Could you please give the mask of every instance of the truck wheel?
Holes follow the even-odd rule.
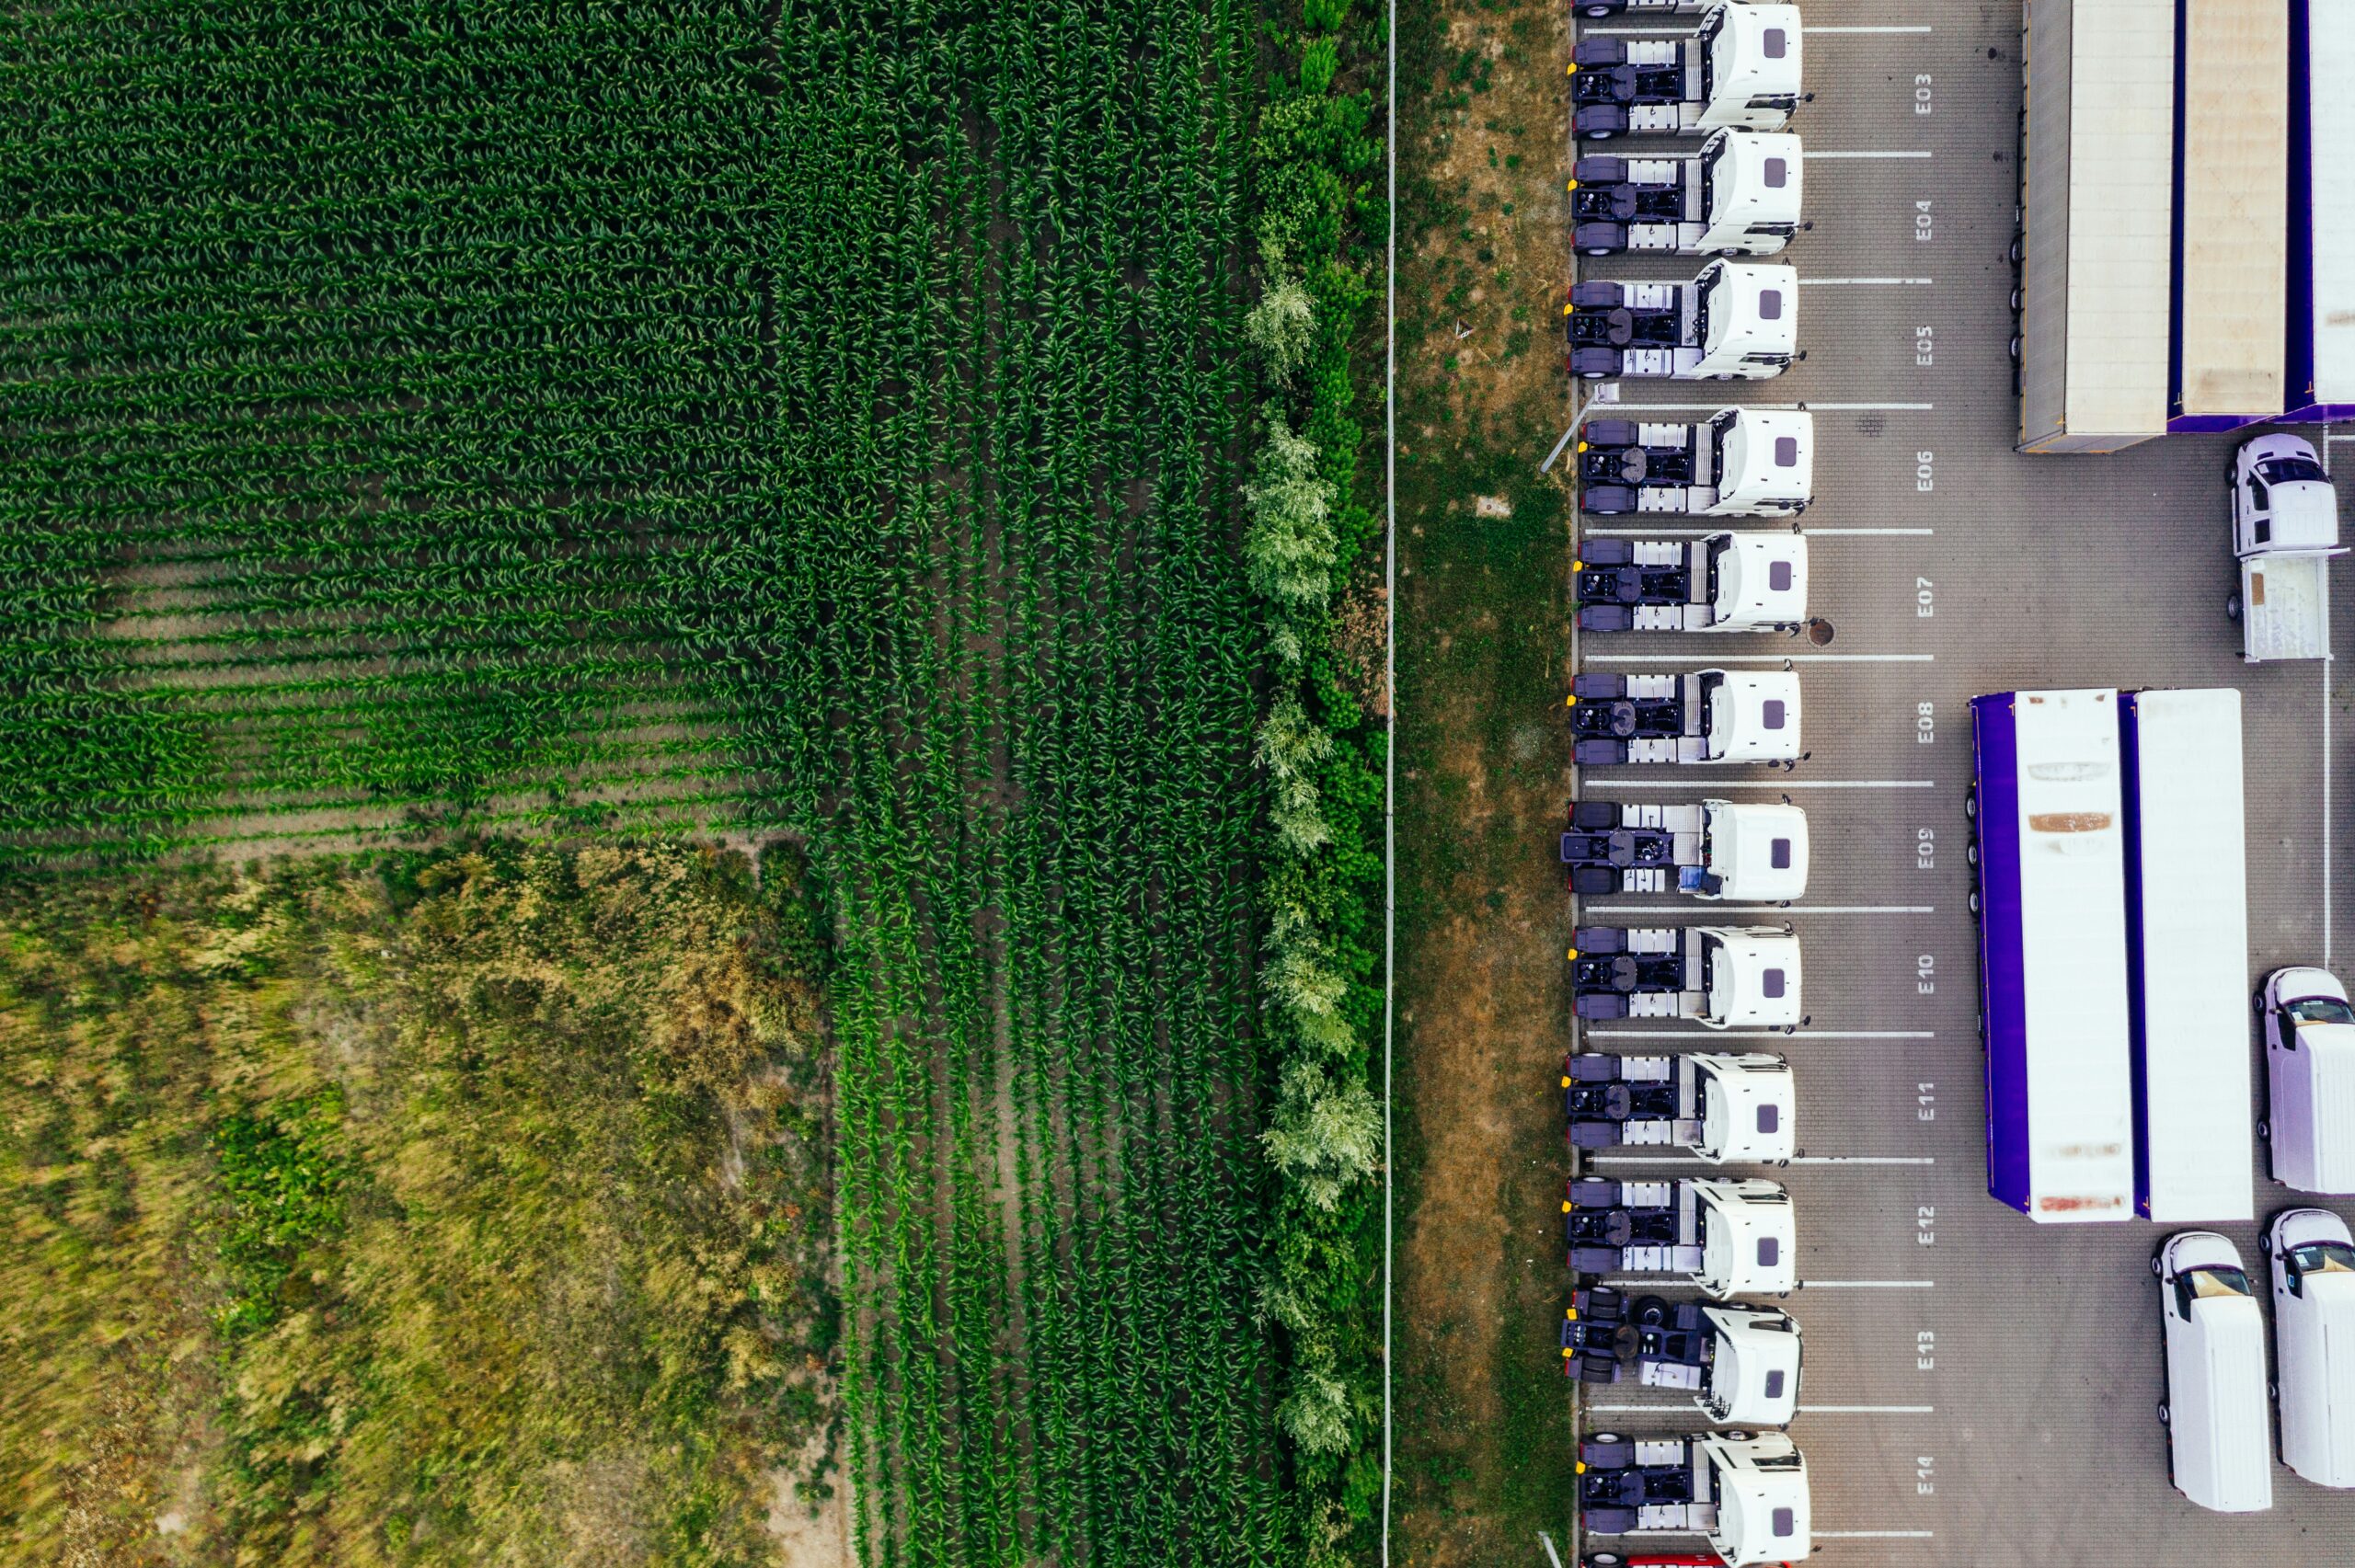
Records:
[[[1606,130],[1587,132],[1583,139],[1597,142],[1611,139],[1615,132]]]
[[[1619,1434],[1608,1432],[1599,1432],[1592,1435],[1589,1441],[1599,1444],[1621,1442],[1625,1440]]]
[[[1963,811],[1967,819],[1975,819],[1977,813],[1976,788],[1973,786],[1966,790],[1963,807]]]
[[[1966,864],[1975,867],[1979,863],[1979,854],[1978,846],[1974,839],[1967,842],[1966,849]]]
[[[1611,248],[1603,246],[1589,247],[1584,253],[1589,256],[1598,258],[1606,257],[1612,254]]]
[[[1582,1561],[1586,1568],[1624,1568],[1627,1561],[1623,1555],[1608,1551],[1599,1551],[1586,1554]]]
[[[2225,613],[2227,620],[2235,623],[2241,620],[2243,612],[2243,603],[2240,594],[2236,591],[2228,596],[2225,605]]]
[[[2260,1141],[2269,1144],[2270,1140],[2270,1131],[2269,1121],[2260,1118],[2256,1124],[2256,1133]]]
[[[2150,1268],[2154,1276],[2163,1276],[2163,1265],[2160,1257],[2154,1254],[2150,1260]]]
[[[2169,1407],[2165,1402],[2160,1402],[2156,1407],[2156,1413],[2158,1421],[2163,1427],[2171,1426],[2171,1414]]]
[[[1583,372],[1580,379],[1591,382],[1597,382],[1606,379],[1603,372]]]
[[[2279,1393],[2278,1385],[2272,1381],[2269,1381],[2267,1385],[2267,1395],[2269,1402],[2278,1402]]]
[[[1981,913],[1981,898],[1978,891],[1974,889],[1967,895],[1966,903],[1968,912],[1975,918]]]
[[[1718,1435],[1729,1441],[1735,1442],[1748,1441],[1754,1436],[1752,1432],[1741,1429],[1729,1429]]]

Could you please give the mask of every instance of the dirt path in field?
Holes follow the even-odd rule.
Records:
[[[1537,470],[1570,412],[1557,335],[1564,264],[1567,26],[1557,5],[1442,0],[1417,35],[1402,36],[1400,338],[1400,853],[1397,1560],[1409,1564],[1484,1564],[1529,1559],[1541,1528],[1568,1548],[1570,1445],[1554,1326],[1567,1296],[1557,1207],[1563,1169],[1555,1085],[1567,1012],[1563,956],[1568,923],[1550,843],[1567,793],[1568,738],[1559,716],[1568,651],[1566,492]]]

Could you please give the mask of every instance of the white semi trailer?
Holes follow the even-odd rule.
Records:
[[[1797,358],[1797,274],[1787,266],[1720,261],[1714,261],[1689,282],[1585,280],[1574,284],[1564,310],[1568,373],[1580,380],[1601,380],[1617,376],[1692,380],[1766,379],[1781,374]]]
[[[1813,417],[1808,411],[1725,408],[1702,422],[1640,421],[1615,418],[1588,418],[1579,429],[1576,451],[1581,510],[1597,515],[1653,514],[1717,517],[1748,516],[1797,517],[1811,502]]]
[[[1574,135],[1592,142],[1637,133],[1693,133],[1732,125],[1765,131],[1781,130],[1801,100],[1801,25],[1797,5],[1714,0],[1689,36],[1651,38],[1595,35],[1578,40],[1571,66]]]
[[[1683,255],[1763,256],[1780,252],[1801,228],[1802,151],[1799,137],[1786,132],[1753,132],[1728,126],[1712,133],[1696,153],[1635,158],[1596,153],[1577,158],[1569,184],[1574,248],[1595,257],[1630,252],[1664,252]]]

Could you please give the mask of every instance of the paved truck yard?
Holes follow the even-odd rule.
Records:
[[[2250,952],[2215,954],[2254,986],[2279,965],[2335,962],[2355,941],[2355,905],[2339,891],[2355,853],[2347,826],[2354,727],[2338,663],[2244,664],[2224,605],[2234,587],[2223,474],[2238,435],[2175,435],[2110,456],[2021,456],[2008,357],[2020,92],[2020,6],[1916,0],[1802,0],[1809,93],[1791,127],[1806,141],[1806,232],[1777,258],[1798,268],[1800,365],[1768,382],[1605,383],[1627,410],[1806,406],[1817,416],[1809,612],[1832,624],[1829,643],[1769,635],[1625,634],[1584,636],[1562,672],[1777,668],[1787,657],[1803,680],[1805,758],[1792,770],[1657,766],[1582,770],[1574,793],[1610,800],[1789,799],[1809,811],[1814,866],[1805,898],[1754,919],[1791,921],[1804,944],[1806,1024],[1794,1036],[1750,1036],[1639,1021],[1583,1028],[1583,1049],[1694,1048],[1706,1041],[1787,1053],[1798,1074],[1798,1160],[1778,1173],[1798,1206],[1805,1377],[1794,1435],[1809,1459],[1816,1558],[1827,1563],[2135,1564],[2349,1561],[2355,1552],[2355,1494],[2318,1488],[2277,1466],[2271,1511],[2229,1517],[2198,1509],[2169,1488],[2162,1428],[2160,1329],[2148,1261],[2168,1230],[2147,1222],[2039,1226],[1987,1196],[1975,952],[1962,796],[1970,773],[1970,697],[2007,688],[2234,686],[2245,695]],[[1703,1425],[1682,1397],[1623,1384],[1583,1391],[1578,1429],[1664,1436]],[[1729,911],[1666,895],[1585,900],[1583,924],[1706,923]],[[2355,1207],[2276,1186],[2259,1168],[2256,1223],[2218,1225],[2258,1274],[2263,1220],[2288,1206]],[[1768,521],[1583,519],[1590,532],[1667,536],[1790,525]],[[1658,256],[1578,259],[1579,278],[1683,280],[1700,259]],[[1586,1173],[1660,1176],[1695,1165],[1660,1152],[1588,1155]],[[1575,24],[1591,31],[1680,32],[1689,17]],[[2307,430],[2337,467],[2355,463],[2355,440]],[[2353,635],[2343,569],[2333,646]]]

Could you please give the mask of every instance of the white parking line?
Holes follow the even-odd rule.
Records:
[[[1798,1038],[1889,1039],[1935,1039],[1935,1031],[1854,1031],[1799,1029],[1793,1031],[1773,1030],[1744,1031],[1731,1030],[1660,1030],[1646,1028],[1591,1028],[1585,1030],[1586,1038],[1634,1038],[1654,1040],[1679,1039],[1775,1039]]]
[[[1799,531],[1805,536],[1887,536],[1926,537],[1933,536],[1935,532],[1933,528],[1865,527],[1846,528],[1807,528]]]
[[[1744,406],[1762,411],[1933,411],[1935,405],[1928,402],[1831,402],[1811,401],[1804,403],[1752,404]],[[1727,406],[1722,402],[1623,401],[1612,406],[1619,410],[1648,413],[1670,412],[1703,412],[1714,414]]]
[[[1725,906],[1711,904],[1707,912],[1712,915],[1772,914],[1930,914],[1936,911],[1932,906],[1838,906],[1797,904],[1784,905]],[[1691,912],[1691,906],[1675,904],[1591,904],[1581,906],[1586,914],[1638,915],[1673,915]]]
[[[1856,1288],[1861,1289],[1928,1289],[1933,1288],[1935,1282],[1927,1280],[1828,1280],[1804,1279],[1798,1283],[1801,1289]]]
[[[1726,519],[1718,527],[1664,526],[1637,523],[1584,523],[1580,532],[1589,536],[1634,535],[1648,537],[1704,537],[1722,532],[1742,532],[1740,523],[1759,523],[1756,532],[1780,531],[1764,526],[1765,520]],[[1798,532],[1806,536],[1931,537],[1935,532],[1933,528],[1855,527],[1804,528]]]
[[[1890,159],[1926,160],[1932,157],[1932,152],[1925,150],[1912,151],[1902,150],[1849,150],[1829,151],[1807,150],[1800,155],[1806,160],[1834,159],[1860,160],[1876,159]]]
[[[1690,1402],[1670,1399],[1658,1402],[1632,1402],[1590,1403],[1585,1406],[1587,1413],[1596,1414],[1679,1414],[1691,1408]],[[1852,1413],[1934,1414],[1934,1407],[1927,1405],[1834,1405],[1804,1403],[1795,1407],[1798,1414]]]
[[[1800,286],[1930,286],[1933,281],[1930,278],[1891,277],[1805,278],[1798,280]]]
[[[1799,406],[1815,411],[1931,411],[1935,405],[1925,402],[1829,402],[1810,401]]]
[[[2331,780],[2333,765],[2331,744],[2331,659],[2326,657],[2320,661],[2322,683],[2322,766],[2321,812],[2324,827],[2321,856],[2323,933],[2323,966],[2327,968],[2332,963],[2332,938],[2333,903],[2336,894],[2332,873]]]
[[[1710,789],[1739,787],[1786,790],[1798,788],[1843,789],[1931,789],[1935,781],[1920,780],[1808,780],[1775,777],[1757,779],[1712,778],[1706,782]],[[1674,779],[1596,777],[1588,773],[1583,782],[1589,789],[1675,789],[1691,791],[1698,786],[1692,781]]]
[[[1814,1539],[1934,1539],[1934,1532],[1930,1530],[1829,1530],[1816,1529],[1810,1532]]]
[[[1828,34],[1928,34],[1933,30],[1929,24],[1916,25],[1837,25],[1822,26],[1802,25],[1802,35]]]
[[[1706,656],[1711,663],[1812,663],[1833,662],[1882,663],[1928,663],[1936,661],[1933,654],[1863,654],[1787,653],[1702,655],[1697,653],[1652,655],[1599,653],[1588,656],[1588,662],[1597,664],[1683,665]]]

